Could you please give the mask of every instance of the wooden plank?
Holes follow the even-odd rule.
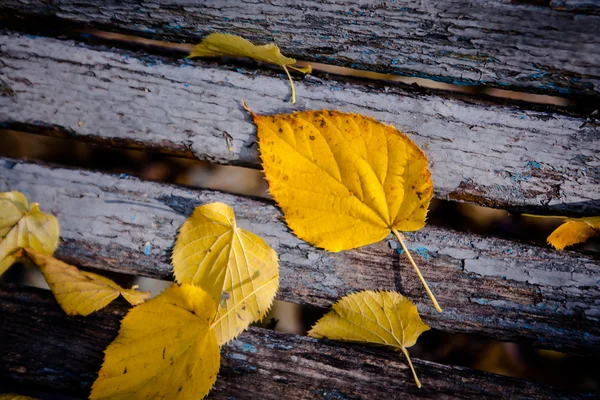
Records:
[[[252,327],[222,349],[221,368],[215,387],[208,398],[215,399],[248,398],[275,399],[357,399],[366,398],[373,399],[402,397],[449,398],[511,398],[516,395],[522,398],[542,399],[559,398],[579,398],[583,396],[558,392],[549,387],[460,367],[453,367],[415,359],[413,361],[423,385],[421,389],[416,388],[404,359],[399,353],[367,347],[324,341]],[[127,306],[118,301],[106,308],[87,317],[67,317],[54,301],[49,291],[3,284],[0,288],[0,353],[4,356],[0,362],[0,383],[78,396],[86,396],[102,362],[104,349],[117,334],[120,320],[127,310]]]
[[[538,346],[582,354],[600,354],[600,306],[600,257],[596,255],[554,251],[550,249],[429,226],[417,232],[407,234],[408,244],[444,311],[441,315],[434,310],[406,257],[392,251],[389,247],[398,243],[391,239],[355,250],[335,253],[318,250],[295,237],[285,226],[281,213],[271,202],[205,190],[195,190],[84,171],[78,171],[0,159],[0,191],[19,190],[59,218],[61,226],[61,244],[55,255],[77,265],[167,280],[171,280],[170,254],[178,228],[196,205],[219,201],[234,207],[238,225],[259,235],[279,253],[281,279],[278,299],[327,307],[341,297],[352,292],[365,289],[397,290],[415,301],[426,322],[435,328],[450,331],[480,334],[507,341],[528,341]],[[150,252],[144,253],[146,241],[151,243]]]
[[[186,61],[104,51],[56,39],[0,35],[0,69],[4,83],[14,92],[13,96],[0,97],[0,126],[53,135],[66,135],[88,140],[135,147],[149,147],[213,162],[258,167],[255,127],[238,102],[244,98],[256,113],[290,112],[295,110],[328,108],[361,113],[394,125],[409,135],[429,155],[436,197],[499,207],[509,207],[536,213],[569,214],[600,214],[600,127],[583,119],[556,112],[472,102],[429,94],[403,91],[399,88],[371,87],[333,80],[307,79],[296,83],[299,99],[296,108],[285,100],[289,90],[287,80],[280,77],[256,74],[240,69],[236,71],[188,65]],[[233,136],[233,152],[228,147],[224,133]]]
[[[286,54],[301,59],[365,70],[420,77],[462,85],[478,85],[563,95],[597,95],[600,85],[600,40],[597,35],[600,18],[598,5],[580,1],[554,1],[549,8],[547,2],[498,0],[494,1],[472,0],[430,1],[415,2],[408,0],[371,4],[358,0],[342,2],[313,0],[309,1],[231,2],[220,0],[198,2],[194,0],[157,0],[141,2],[135,0],[98,2],[91,0],[29,1],[25,8],[20,0],[4,0],[0,12],[22,26],[27,18],[58,18],[63,27],[66,21],[104,29],[136,34],[160,40],[194,43],[213,31],[234,33],[261,43],[276,42]],[[34,28],[40,27],[40,21],[35,20]]]

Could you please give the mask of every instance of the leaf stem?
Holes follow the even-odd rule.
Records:
[[[405,356],[408,362],[410,368],[412,372],[413,377],[418,388],[422,388],[420,387],[422,386],[416,374],[416,372],[411,361],[410,357],[408,352],[404,346],[400,347],[401,350]]]
[[[438,312],[443,312],[439,305],[435,297],[428,286],[425,280],[407,248],[402,239],[402,235],[395,229],[392,229],[392,231],[400,243],[404,251],[407,255],[410,261],[422,283],[433,304],[435,308]]]
[[[288,76],[291,88],[291,103],[294,104],[295,104],[296,100],[295,89],[293,81],[291,76],[286,65],[282,64],[282,66],[287,75]]]

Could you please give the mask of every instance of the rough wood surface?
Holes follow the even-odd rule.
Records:
[[[591,1],[554,1],[549,8],[546,2],[537,2],[501,0],[490,1],[480,0],[364,2],[360,0],[239,2],[216,0],[199,2],[194,0],[115,1],[71,0],[48,1],[40,0],[3,0],[0,12],[9,18],[48,17],[109,30],[125,32],[163,40],[194,43],[213,31],[234,33],[260,43],[276,42],[286,54],[301,59],[373,71],[428,78],[463,85],[479,85],[564,95],[597,95],[600,87],[600,39],[597,34],[600,16],[594,14],[600,8]]]
[[[299,100],[296,108],[286,101],[289,89],[287,79],[275,76],[258,75],[244,70],[232,71],[219,68],[195,67],[183,61],[105,51],[54,39],[0,35],[0,73],[13,95],[0,97],[0,126],[48,134],[72,135],[78,138],[136,147],[151,147],[215,162],[257,167],[259,163],[254,124],[238,102],[243,98],[256,113],[290,112],[294,110],[327,108],[362,113],[392,124],[409,135],[429,155],[436,197],[479,203],[499,207],[511,207],[536,213],[600,214],[600,127],[583,119],[555,112],[542,112],[524,108],[469,102],[427,94],[402,91],[398,88],[370,87],[332,80],[308,79],[296,83]],[[229,151],[224,133],[233,136],[233,151]]]
[[[454,367],[412,359],[423,385],[422,389],[417,389],[401,354],[381,349],[324,341],[252,327],[222,349],[221,368],[215,387],[208,397],[212,399],[375,399],[414,398],[529,398],[533,399],[580,398],[584,396],[557,392],[548,387],[460,367]],[[117,301],[106,308],[87,317],[67,317],[55,302],[49,291],[1,284],[0,292],[0,384],[11,384],[44,391],[58,391],[62,394],[86,396],[102,362],[104,349],[117,334],[120,320],[127,310],[127,306]]]
[[[558,251],[499,239],[452,231],[432,226],[407,234],[408,244],[444,311],[441,315],[434,310],[406,257],[389,249],[397,243],[391,239],[355,250],[335,253],[318,250],[302,241],[289,232],[278,209],[270,202],[205,190],[198,190],[141,181],[134,178],[48,167],[0,159],[0,191],[22,190],[31,201],[39,202],[43,210],[57,216],[61,226],[61,244],[56,254],[60,258],[78,265],[167,280],[171,279],[170,254],[178,228],[197,205],[218,201],[226,202],[235,209],[238,225],[263,237],[279,254],[281,282],[277,298],[298,303],[326,307],[344,295],[363,289],[381,289],[398,290],[416,302],[427,323],[442,330],[480,334],[503,340],[531,342],[538,346],[582,354],[600,354],[600,260],[598,256]],[[151,242],[150,252],[144,253],[145,242]]]

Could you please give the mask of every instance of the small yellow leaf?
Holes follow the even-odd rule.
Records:
[[[209,324],[213,318],[216,310],[216,305],[210,295],[200,288],[190,285],[180,285],[174,284],[158,296],[130,310],[123,320],[117,338],[106,348],[104,363],[92,388],[90,399],[201,399],[210,391],[216,379],[220,364],[220,350],[214,333]]]
[[[85,316],[104,307],[121,295],[131,304],[135,305],[143,302],[150,296],[150,292],[141,292],[131,289],[124,289],[108,278],[89,272],[84,272],[72,266],[50,256],[38,253],[30,249],[23,249],[28,258],[39,268],[62,309],[69,315],[81,315]]]
[[[280,65],[285,71],[289,79],[292,91],[292,104],[295,104],[295,91],[292,79],[287,68],[289,66],[296,63],[296,60],[282,55],[278,46],[273,43],[265,45],[255,45],[249,41],[241,37],[229,34],[213,33],[202,40],[202,42],[194,47],[188,57],[192,58],[197,57],[238,57],[251,58],[255,60],[276,65]],[[302,73],[311,73],[312,69],[310,65],[300,68],[293,68]]]
[[[406,348],[413,346],[421,333],[431,328],[423,323],[414,304],[397,292],[381,291],[363,291],[346,296],[333,305],[332,310],[319,320],[309,332],[309,336],[317,338],[328,338],[333,340],[359,342],[388,346],[401,351],[407,358],[417,386],[421,387],[411,362]]]
[[[283,211],[287,223],[297,236],[312,244],[334,252],[355,248],[380,241],[393,232],[402,245],[437,310],[442,311],[410,255],[406,250],[399,231],[414,231],[423,228],[433,191],[427,157],[409,138],[393,127],[362,115],[331,110],[306,111],[268,116],[255,115],[244,105],[257,124],[260,153],[270,192]]]
[[[237,336],[253,322],[262,319],[271,306],[279,284],[279,277],[277,255],[261,238],[243,229],[237,227],[233,209],[222,202],[199,206],[181,227],[173,251],[174,274],[177,282],[200,286],[208,292],[219,305],[213,325],[219,345],[223,344]]]
[[[16,261],[13,253],[21,248],[29,247],[40,253],[52,254],[58,245],[59,239],[59,226],[58,221],[54,216],[42,213],[37,203],[33,203],[29,209],[26,197],[18,191],[0,193],[0,276]]]
[[[555,247],[556,249],[561,250],[568,246],[586,241],[590,237],[600,234],[600,216],[588,217],[573,219],[566,219],[564,223],[554,230],[547,239],[548,243]]]

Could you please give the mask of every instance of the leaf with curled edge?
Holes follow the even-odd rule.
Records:
[[[17,260],[13,253],[22,248],[31,248],[40,253],[47,254],[52,254],[59,244],[59,225],[56,217],[41,212],[38,203],[32,203],[30,207],[24,194],[16,191],[0,193],[0,276]]]
[[[77,268],[52,257],[27,248],[20,251],[19,257],[26,257],[39,268],[61,308],[69,315],[81,315],[85,316],[104,307],[121,295],[132,305],[136,305],[145,301],[152,293],[136,291],[135,286],[131,289],[124,289],[108,278],[89,272],[81,271]]]
[[[332,310],[319,320],[308,333],[311,337],[320,338],[328,338],[334,340],[367,343],[387,346],[401,351],[407,359],[417,386],[421,387],[408,353],[407,349],[415,344],[421,333],[431,328],[423,323],[414,304],[397,292],[383,291],[363,291],[345,296],[333,305]]]
[[[92,387],[90,399],[108,399],[112,400],[131,399],[200,399],[207,395],[215,382],[220,364],[220,351],[214,331],[210,327],[210,322],[214,317],[216,310],[216,304],[210,295],[201,288],[190,285],[182,285],[174,284],[156,297],[130,310],[122,321],[118,336],[108,347],[105,352],[104,362]]]
[[[565,247],[584,242],[589,238],[600,234],[600,216],[593,216],[595,217],[571,218],[566,219],[564,223],[554,230],[547,239],[547,242],[557,249],[562,251]]]
[[[292,78],[289,73],[288,68],[292,68],[302,73],[309,74],[313,71],[310,65],[303,68],[298,68],[291,65],[297,63],[295,59],[283,56],[280,50],[276,44],[272,43],[264,45],[256,45],[245,39],[239,36],[229,34],[217,33],[212,33],[202,40],[202,42],[194,47],[188,57],[192,58],[197,57],[237,57],[250,58],[259,61],[271,64],[280,65],[286,73],[289,79],[292,93],[291,101],[293,105],[296,100],[295,90]]]
[[[393,233],[401,244],[437,311],[441,309],[405,245],[400,231],[416,231],[424,226],[433,190],[427,157],[413,141],[393,127],[366,116],[334,110],[302,111],[291,114],[257,115],[242,103],[257,125],[260,155],[270,192],[280,207],[291,230],[300,238],[314,245],[333,252],[351,249],[377,242]]]
[[[271,306],[279,284],[279,275],[277,255],[261,238],[237,226],[233,209],[224,203],[212,203],[197,207],[181,227],[174,247],[172,260],[176,282],[200,286],[208,292],[219,305],[215,318],[211,324],[214,328],[219,345],[223,344],[237,336],[252,323],[263,318]]]

